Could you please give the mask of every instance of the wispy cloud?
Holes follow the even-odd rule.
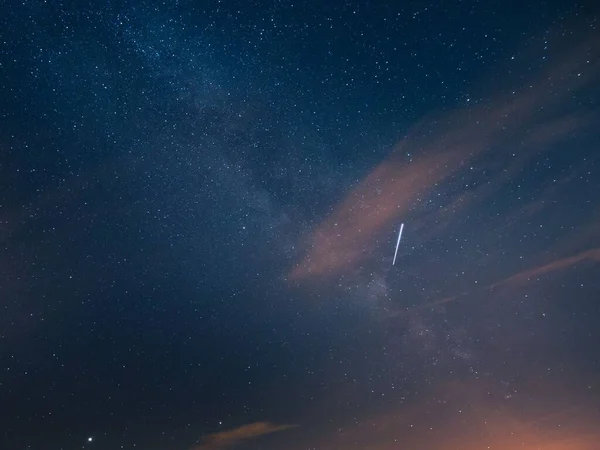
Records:
[[[394,224],[402,218],[410,218],[412,231],[422,230],[420,239],[425,240],[439,234],[447,225],[454,214],[470,206],[476,201],[483,201],[498,191],[506,182],[509,177],[521,171],[530,160],[594,121],[595,114],[574,112],[568,108],[568,101],[576,92],[589,86],[600,72],[597,47],[586,41],[577,46],[577,50],[562,56],[545,71],[525,84],[523,88],[499,95],[491,95],[494,100],[455,110],[421,122],[397,147],[392,156],[377,166],[343,199],[329,216],[314,228],[307,254],[291,271],[289,276],[292,280],[335,275],[356,267],[371,256],[374,249],[378,246],[381,232],[393,234]],[[484,166],[483,174],[488,180],[477,187],[466,190],[456,185],[462,171],[469,170],[472,165]],[[445,195],[446,204],[419,213],[418,206],[426,203],[435,191],[445,186],[461,193],[454,195]],[[495,170],[485,170],[485,165],[496,165]]]
[[[516,274],[490,286],[492,288],[508,285],[515,285],[520,284],[549,273],[564,269],[585,261],[597,262],[600,261],[600,248],[594,248],[571,256],[555,260],[547,264],[526,270]]]
[[[580,263],[588,262],[593,263],[600,262],[600,247],[591,249],[569,256],[554,260],[548,263],[527,269],[488,285],[483,288],[485,290],[491,290],[499,288],[515,288],[544,275],[572,267]],[[439,300],[415,307],[410,310],[414,310],[430,308],[452,302],[468,296],[473,291],[466,291],[458,294],[446,297]],[[396,311],[390,314],[391,317],[403,314],[403,311]]]
[[[210,450],[227,448],[248,440],[254,439],[259,437],[277,432],[286,430],[297,427],[297,425],[278,425],[267,422],[256,422],[221,432],[214,433],[204,436],[202,444],[192,450]]]
[[[291,278],[297,279],[312,275],[325,275],[330,272],[336,272],[355,264],[363,258],[374,244],[372,240],[374,234],[395,218],[409,210],[418,196],[445,178],[461,163],[461,153],[446,152],[437,155],[427,156],[406,165],[398,158],[391,159],[380,165],[343,200],[330,217],[314,230],[311,249],[305,258],[290,274]]]

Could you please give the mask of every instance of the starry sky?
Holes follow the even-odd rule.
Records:
[[[599,7],[584,1],[363,1],[209,0],[139,1],[9,0],[0,5],[0,446],[7,450],[224,450],[449,449],[598,450],[600,415],[600,38]],[[391,265],[400,224],[405,224],[395,265]]]

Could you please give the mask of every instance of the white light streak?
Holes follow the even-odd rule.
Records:
[[[395,265],[395,263],[401,238],[404,224],[402,223],[400,228],[397,242],[395,250],[395,252],[392,265]]]

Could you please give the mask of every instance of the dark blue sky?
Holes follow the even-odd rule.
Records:
[[[180,1],[132,2],[5,2],[0,8],[0,379],[0,448],[199,450],[238,448],[474,449],[491,448],[595,449],[600,367],[595,343],[599,341],[600,182],[598,144],[600,53],[597,11],[589,2],[289,2]],[[396,264],[391,266],[399,224],[406,224]]]

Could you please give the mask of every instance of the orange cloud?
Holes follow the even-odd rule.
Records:
[[[203,438],[203,444],[194,448],[194,450],[205,450],[220,449],[232,446],[244,441],[296,427],[298,425],[276,425],[269,422],[257,422],[245,425],[229,430],[221,432],[209,434]]]
[[[508,169],[475,190],[456,196],[445,208],[413,219],[410,229],[414,231],[422,230],[421,237],[434,235],[446,226],[451,214],[470,205],[475,198],[482,200],[499,189],[506,181],[508,175],[522,169],[527,159],[593,122],[594,118],[588,115],[580,115],[560,109],[577,90],[589,86],[600,72],[599,63],[593,62],[598,49],[586,41],[520,90],[474,107],[459,109],[421,123],[403,141],[392,156],[373,169],[338,205],[328,218],[314,228],[310,241],[310,248],[302,261],[291,270],[288,278],[296,280],[317,276],[335,275],[356,267],[369,256],[377,245],[377,234],[385,229],[392,236],[401,218],[409,216],[418,204],[426,200],[434,188],[449,181],[460,170],[480,162],[480,157],[495,151],[494,155],[515,156]]]
[[[368,250],[374,234],[400,214],[407,212],[419,196],[449,175],[460,164],[463,154],[447,152],[436,155],[424,157],[407,165],[394,158],[380,165],[357,187],[346,197],[329,218],[316,228],[312,237],[312,248],[302,263],[295,267],[289,276],[293,279],[303,278],[310,275],[321,275],[340,270],[352,265],[361,259]]]

